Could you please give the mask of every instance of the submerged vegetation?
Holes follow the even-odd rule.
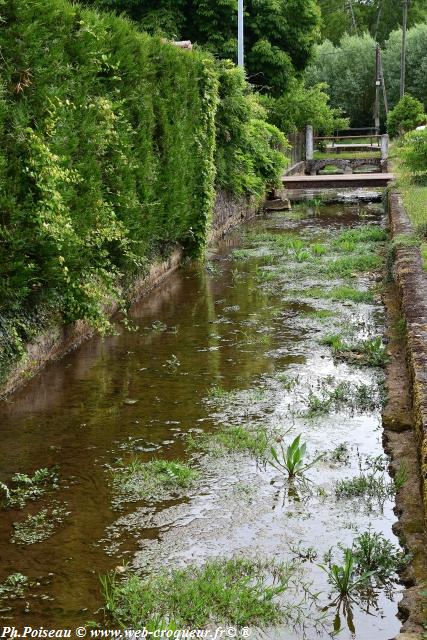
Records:
[[[231,453],[235,452],[248,453],[255,457],[260,458],[264,458],[268,449],[271,436],[268,430],[263,427],[232,426],[228,427],[223,427],[212,433],[203,433],[196,438],[190,434],[188,438],[188,445],[190,449],[203,452],[213,456],[220,456],[226,453]]]
[[[14,530],[11,540],[14,544],[29,545],[41,542],[48,539],[55,531],[58,525],[61,524],[68,514],[64,506],[60,505],[54,505],[53,507],[45,508],[34,515],[27,515],[25,519],[21,521],[13,523]]]
[[[192,486],[199,476],[198,470],[181,461],[172,461],[159,459],[143,462],[135,458],[129,463],[123,464],[113,470],[113,484],[120,496],[120,501],[153,500],[161,500],[172,494],[176,494]]]
[[[202,567],[190,566],[184,569],[176,569],[169,573],[164,572],[146,579],[133,575],[123,580],[113,573],[102,578],[102,589],[105,601],[105,610],[109,618],[119,625],[136,628],[161,625],[171,620],[177,628],[203,628],[209,623],[226,623],[238,625],[272,625],[292,617],[292,610],[281,607],[276,598],[286,590],[293,573],[291,565],[236,558],[229,560],[211,560]]]
[[[332,347],[333,354],[337,358],[363,365],[375,367],[384,367],[388,361],[387,351],[381,337],[372,338],[353,343],[347,343],[339,334],[333,334],[322,337],[321,344]]]
[[[49,468],[43,468],[36,470],[32,476],[21,473],[17,473],[13,475],[9,484],[0,483],[0,505],[5,508],[9,507],[14,508],[23,508],[27,502],[39,499],[47,492],[58,488],[59,484],[58,467],[53,467]]]

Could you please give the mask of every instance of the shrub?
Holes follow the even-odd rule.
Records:
[[[399,152],[409,170],[413,173],[413,177],[415,181],[427,184],[427,129],[420,131],[414,131],[406,134],[404,138],[403,144]]]
[[[216,164],[217,168],[217,186],[237,195],[248,193],[259,197],[264,195],[266,188],[274,187],[286,164],[286,159],[283,153],[289,145],[283,134],[274,126],[265,122],[266,112],[244,78],[244,73],[229,61],[219,63],[220,100],[216,116],[217,138]]]
[[[318,84],[312,87],[306,87],[302,81],[293,80],[289,90],[277,99],[270,96],[263,96],[262,100],[268,111],[269,121],[286,134],[301,130],[307,125],[312,125],[317,132],[327,136],[337,129],[343,129],[349,127],[349,120],[344,118],[341,110],[332,108],[329,104],[329,98],[326,84]]]
[[[409,95],[404,95],[394,108],[389,113],[387,119],[387,131],[391,137],[396,137],[416,128],[426,117],[422,103],[418,100]]]
[[[166,256],[177,243],[193,256],[203,251],[214,200],[216,143],[219,185],[236,194],[260,194],[276,181],[285,161],[281,151],[287,143],[281,133],[263,121],[265,114],[249,90],[243,75],[231,65],[218,68],[211,56],[198,50],[190,53],[138,31],[128,20],[87,10],[66,0],[1,1],[2,90],[0,94],[0,318],[0,380],[12,360],[23,357],[23,345],[40,327],[42,320],[85,321],[102,332],[110,326],[104,309],[114,300],[124,305],[123,292],[135,274],[142,275],[154,259]],[[218,75],[224,104],[215,120],[218,102]]]

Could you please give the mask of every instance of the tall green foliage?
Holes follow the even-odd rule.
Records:
[[[427,129],[424,130],[412,131],[406,134],[399,150],[400,157],[404,160],[406,168],[411,172],[411,177],[414,182],[427,186]]]
[[[219,65],[220,73],[220,100],[216,118],[217,128],[217,151],[216,155],[217,175],[217,183],[219,187],[233,193],[239,194],[248,193],[260,197],[265,193],[265,188],[276,186],[278,178],[285,166],[286,162],[283,152],[287,146],[287,142],[283,134],[265,121],[266,112],[259,102],[259,98],[253,93],[244,78],[243,72],[227,60]]]
[[[324,42],[316,48],[313,63],[308,67],[306,75],[308,86],[314,86],[320,83],[328,84],[331,106],[336,109],[340,108],[349,116],[353,126],[367,126],[373,122],[373,108],[375,93],[375,43],[370,35],[366,34],[360,37],[344,35],[339,46],[335,46],[329,41]]]
[[[416,26],[408,30],[407,35],[406,76],[405,91],[422,102],[427,110],[427,22]],[[400,97],[400,83],[401,51],[402,33],[400,29],[392,33],[386,44],[383,59],[384,57],[385,80],[391,105],[396,105]]]
[[[250,81],[265,91],[277,95],[287,90],[290,80],[305,68],[319,34],[320,14],[316,0],[245,0],[245,41],[247,70]],[[173,3],[169,0],[84,0],[89,4],[117,11],[125,11],[151,33],[159,33],[171,37],[188,38],[208,49],[221,58],[229,58],[235,61],[237,49],[237,0],[179,0]]]
[[[102,331],[108,323],[103,310],[107,300],[120,299],[126,275],[143,271],[151,260],[178,241],[194,253],[202,249],[213,202],[215,132],[214,121],[217,102],[217,77],[212,60],[201,54],[188,54],[141,34],[123,19],[98,15],[61,0],[6,1],[2,8],[3,23],[0,38],[3,91],[1,106],[0,269],[1,365],[20,350],[20,342],[28,338],[27,326],[16,317],[27,317],[44,305],[61,313],[66,323],[83,318]]]
[[[422,103],[418,100],[407,94],[405,94],[392,110],[388,113],[387,122],[387,130],[391,137],[396,137],[416,128],[420,124],[424,122],[426,118]]]
[[[279,148],[284,142],[278,131],[255,114],[254,99],[248,92],[243,78],[226,88],[226,77],[208,53],[183,51],[138,31],[128,20],[108,14],[99,14],[63,0],[4,0],[1,4],[2,27],[0,33],[2,83],[0,97],[0,379],[7,363],[22,353],[22,345],[41,321],[52,313],[67,322],[85,320],[102,332],[109,326],[104,306],[113,299],[123,303],[123,292],[133,275],[144,273],[154,258],[164,256],[177,243],[193,256],[203,251],[214,200],[216,159],[242,157],[249,172],[243,177],[229,177],[220,168],[219,183],[235,194],[261,193],[277,176],[284,162]],[[224,112],[216,119],[219,95],[219,79],[224,82],[223,97],[240,104],[241,115],[227,124]],[[231,143],[223,132],[227,125],[230,131]],[[219,147],[216,152],[216,128]]]
[[[402,22],[403,7],[401,2],[394,0],[352,0],[352,4],[337,0],[318,0],[322,14],[322,36],[337,45],[345,33],[356,35],[367,32],[376,40],[381,43],[385,42],[393,30],[398,29]],[[411,27],[422,21],[427,19],[427,6],[424,0],[413,0],[409,3],[408,24]]]
[[[344,36],[338,46],[334,46],[331,42],[327,41],[316,47],[313,60],[306,71],[307,82],[311,87],[321,82],[327,83],[332,107],[341,107],[350,118],[353,126],[367,126],[373,122],[373,108],[375,97],[375,41],[366,33],[362,36]],[[427,24],[420,24],[407,31],[406,91],[419,100],[427,107],[427,84],[424,80],[427,76]],[[383,64],[389,107],[393,108],[399,100],[400,96],[401,44],[402,34],[400,30],[392,33],[383,48]]]
[[[343,129],[349,126],[349,120],[343,117],[341,109],[331,108],[326,84],[319,84],[312,87],[306,87],[303,81],[293,80],[289,91],[276,99],[270,96],[262,96],[262,102],[268,111],[269,121],[287,134],[303,130],[306,125],[311,124],[319,134],[328,135],[337,129]]]

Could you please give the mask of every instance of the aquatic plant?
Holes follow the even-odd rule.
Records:
[[[350,454],[348,445],[345,442],[338,445],[329,453],[329,458],[333,463],[337,463],[341,464],[349,460]]]
[[[368,253],[364,254],[351,255],[335,258],[329,261],[320,268],[325,275],[347,278],[359,273],[373,271],[377,271],[382,265],[383,261],[381,257],[373,253]]]
[[[163,620],[172,620],[180,628],[203,628],[209,623],[227,622],[236,625],[269,625],[281,622],[293,614],[291,608],[285,608],[276,601],[277,597],[287,589],[294,570],[291,565],[237,558],[226,560],[210,560],[202,567],[191,565],[185,568],[157,574],[144,579],[136,575],[127,576],[123,579],[114,573],[101,577],[102,594],[105,602],[104,609],[111,621],[134,628],[157,624]]]
[[[25,590],[29,583],[28,577],[20,573],[13,573],[6,578],[0,585],[0,597],[1,599],[9,597],[15,598],[24,596]]]
[[[362,573],[357,577],[356,566],[356,557],[351,547],[344,549],[343,565],[331,564],[329,566],[319,565],[328,575],[328,581],[341,598],[348,596],[356,589],[367,582],[374,573],[374,571],[366,571]]]
[[[324,345],[331,346],[334,356],[338,358],[363,365],[375,367],[384,367],[388,361],[387,351],[381,337],[378,336],[374,338],[368,339],[353,343],[346,342],[341,335],[334,334],[322,337],[320,342]]]
[[[43,468],[36,470],[32,476],[22,473],[16,473],[12,476],[9,485],[0,482],[0,489],[3,494],[0,504],[4,508],[10,507],[23,508],[28,501],[37,500],[47,492],[58,488],[59,484],[58,467],[54,466],[49,468]]]
[[[362,498],[367,501],[368,508],[372,509],[374,502],[378,504],[381,509],[387,499],[393,498],[396,492],[396,480],[392,480],[386,476],[385,469],[386,461],[382,455],[376,458],[367,457],[364,467],[359,460],[359,475],[338,481],[335,488],[335,494],[338,499]],[[403,470],[398,482],[404,482],[406,470]]]
[[[16,544],[28,545],[41,542],[49,538],[54,533],[56,528],[69,514],[62,505],[57,504],[52,507],[42,509],[41,511],[34,515],[28,515],[24,520],[13,523],[14,531],[10,541]]]
[[[304,462],[307,447],[305,443],[301,443],[301,435],[300,433],[285,450],[282,442],[279,442],[279,451],[273,445],[270,449],[272,459],[267,460],[276,470],[292,479],[298,476],[304,476],[305,472],[317,463],[324,455],[320,455],[309,462]]]
[[[372,303],[374,299],[372,293],[368,291],[363,291],[350,286],[346,286],[342,285],[328,289],[317,287],[313,287],[304,291],[303,294],[305,297],[322,298],[340,301],[351,301],[357,303]]]
[[[378,391],[375,386],[370,386],[360,383],[345,381],[335,382],[333,378],[328,377],[319,381],[315,387],[316,392],[310,388],[307,399],[307,410],[301,414],[311,418],[327,414],[333,410],[337,411],[345,408],[352,412],[358,412],[371,411],[380,405],[380,399]],[[326,336],[324,343],[335,345],[335,349],[341,348],[343,343],[340,337],[330,336]]]
[[[367,224],[342,231],[333,243],[335,245],[339,245],[346,242],[360,243],[373,242],[384,242],[387,238],[387,231],[380,226]]]
[[[356,565],[356,572],[359,574],[364,574],[368,572],[374,572],[376,577],[384,581],[400,571],[409,563],[410,556],[393,545],[382,533],[378,533],[368,530],[357,537],[353,543],[353,553]]]
[[[223,426],[214,432],[200,434],[196,439],[191,433],[187,440],[188,447],[192,450],[200,451],[215,456],[220,456],[229,453],[237,452],[244,453],[246,452],[258,458],[263,458],[268,450],[270,439],[270,433],[265,427]]]
[[[127,464],[122,464],[112,470],[114,487],[118,490],[122,499],[130,501],[146,499],[163,499],[172,493],[178,492],[191,486],[199,476],[198,470],[183,462],[176,460],[169,460],[155,459],[148,462],[142,462],[139,458],[134,458]]]

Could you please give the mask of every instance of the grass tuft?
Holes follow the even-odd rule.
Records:
[[[194,469],[187,464],[179,461],[170,461],[157,459],[144,463],[137,459],[133,459],[130,464],[123,465],[113,470],[113,485],[120,492],[122,499],[128,501],[165,499],[171,494],[175,494],[193,485],[199,476],[198,470]]]
[[[205,433],[196,438],[190,435],[188,439],[188,445],[190,449],[198,451],[215,456],[220,456],[226,453],[240,452],[241,453],[247,452],[256,457],[264,457],[269,447],[269,434],[266,428],[262,427],[250,428],[246,428],[242,426],[235,426],[231,427],[221,427],[218,431],[211,433]]]
[[[105,602],[105,610],[111,620],[118,625],[136,628],[156,628],[163,620],[171,621],[179,628],[203,628],[209,623],[227,623],[237,625],[269,625],[281,622],[289,615],[276,601],[276,597],[286,590],[293,571],[290,565],[241,559],[209,560],[203,567],[191,566],[184,569],[176,569],[170,573],[162,573],[143,579],[135,575],[128,577],[123,581],[114,573],[101,578],[102,592]]]

